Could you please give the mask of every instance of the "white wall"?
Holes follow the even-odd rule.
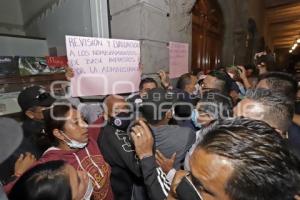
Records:
[[[60,0],[58,4],[54,3],[52,6],[47,9],[47,11],[37,18],[27,27],[24,28],[28,36],[43,37],[47,39],[48,45],[49,48],[56,47],[59,55],[65,55],[65,35],[91,36],[92,36],[91,14],[90,1],[88,0]],[[24,16],[28,16],[25,13]]]
[[[1,45],[0,51],[0,55],[3,56],[34,56],[39,57],[48,55],[48,49],[47,44],[45,40],[41,40],[24,38],[20,38],[5,36],[0,36],[0,47]]]

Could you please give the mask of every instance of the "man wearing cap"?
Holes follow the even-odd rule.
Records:
[[[24,133],[24,137],[28,142],[37,147],[36,142],[36,136],[44,133],[43,111],[51,106],[55,101],[55,100],[49,93],[45,91],[45,89],[40,86],[33,86],[25,89],[19,94],[18,99],[19,106],[20,106],[24,115],[24,121],[22,126]],[[40,157],[42,154],[44,149],[41,147],[35,148],[31,151],[36,157]]]
[[[37,137],[44,133],[43,110],[45,109],[53,104],[55,100],[54,98],[40,86],[33,86],[25,89],[21,91],[18,97],[18,103],[21,109],[24,116],[24,120],[22,126],[24,137],[19,148],[15,151],[13,155],[8,158],[3,164],[0,169],[0,179],[5,182],[10,182],[12,179],[14,166],[17,161],[21,155],[28,157],[34,160],[42,155],[45,149],[38,144]]]

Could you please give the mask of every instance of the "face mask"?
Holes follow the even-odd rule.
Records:
[[[65,141],[68,146],[73,149],[81,149],[87,146],[88,143],[86,142],[87,143],[82,143],[75,140],[70,139],[66,134],[62,132],[62,134],[70,141],[68,142]]]
[[[89,178],[89,181],[87,189],[85,194],[83,198],[81,199],[84,200],[90,200],[91,197],[93,192],[93,186],[91,178]]]
[[[32,133],[40,133],[45,134],[45,130],[44,129],[45,127],[45,123],[43,121],[29,120],[28,121],[24,121],[26,122],[22,125],[25,127],[23,127],[25,131],[24,130],[24,134],[27,138],[27,136],[31,137],[32,135]]]
[[[203,198],[202,197],[193,184],[187,177],[184,177],[177,187],[176,189],[176,193],[178,197],[179,200],[203,200]]]
[[[130,115],[132,114],[128,112],[123,112],[119,113],[116,117],[111,117],[111,122],[114,127],[120,130],[126,131],[129,126],[131,122]]]
[[[202,124],[198,122],[199,114],[197,110],[195,108],[192,112],[191,119],[195,127],[199,128],[200,130],[202,128]]]

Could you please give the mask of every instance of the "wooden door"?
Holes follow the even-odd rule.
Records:
[[[213,69],[220,64],[222,47],[223,35],[223,16],[220,8],[216,0],[198,0],[193,9],[193,14],[192,19],[193,23],[192,34],[192,70],[195,72],[204,71],[208,71]]]

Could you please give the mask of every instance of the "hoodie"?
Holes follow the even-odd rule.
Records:
[[[42,157],[40,158],[39,163],[43,163],[48,161],[57,160],[63,160],[70,164],[77,170],[86,171],[93,182],[94,190],[93,195],[91,199],[96,200],[113,200],[113,195],[110,182],[110,176],[111,170],[109,165],[105,161],[97,145],[96,141],[99,135],[99,128],[89,128],[89,143],[85,148],[72,151],[66,151],[59,149],[56,147],[52,147],[45,151]],[[101,119],[97,121],[101,123]]]
[[[111,180],[112,187],[114,192],[114,196],[116,200],[165,200],[170,189],[170,184],[161,168],[156,167],[155,155],[139,160],[135,153],[134,146],[131,142],[128,133],[117,129],[109,123],[101,129],[101,133],[102,133],[98,139],[98,144],[106,160],[110,165],[112,169]]]
[[[110,165],[112,169],[111,180],[112,187],[114,194],[116,200],[131,200],[133,185],[143,186],[143,182],[142,173],[139,161],[135,153],[134,148],[130,141],[128,134],[125,132],[117,129],[108,123],[106,126],[101,129],[101,134],[98,139],[98,145],[102,152],[105,159]],[[147,198],[138,198],[141,199],[149,199]]]

